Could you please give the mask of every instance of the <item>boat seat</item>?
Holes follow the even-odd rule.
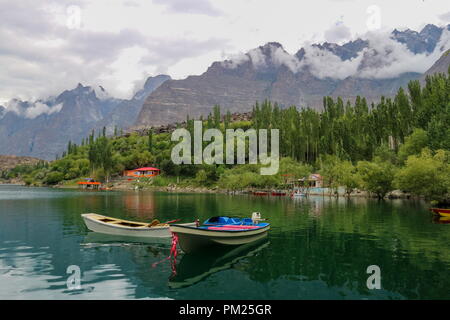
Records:
[[[118,221],[120,222],[113,223],[115,224],[131,227],[142,227],[142,224],[131,223],[123,221]]]
[[[167,227],[170,225],[165,223],[164,223],[160,223],[154,226],[152,227]]]

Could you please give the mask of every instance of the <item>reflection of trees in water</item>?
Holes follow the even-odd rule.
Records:
[[[152,270],[151,264],[169,256],[170,245],[138,244],[80,250],[79,238],[86,234],[87,230],[80,216],[84,212],[93,212],[123,218],[141,214],[136,220],[151,220],[150,211],[160,220],[178,218],[188,221],[196,218],[205,219],[216,214],[249,216],[253,211],[260,211],[264,217],[269,218],[273,227],[269,234],[270,245],[256,254],[244,257],[225,269],[214,273],[216,279],[222,279],[222,272],[230,269],[239,272],[236,281],[250,278],[254,283],[249,286],[257,288],[260,283],[266,284],[273,280],[283,283],[281,279],[287,279],[296,285],[304,281],[321,279],[329,287],[344,287],[362,294],[378,294],[366,289],[366,267],[375,264],[380,266],[382,275],[382,287],[388,291],[398,293],[408,298],[450,298],[448,290],[450,283],[448,276],[450,258],[448,225],[434,223],[431,215],[420,202],[397,200],[380,201],[371,199],[351,198],[308,197],[299,201],[290,198],[216,195],[207,193],[203,195],[139,192],[83,192],[79,195],[45,200],[22,201],[15,207],[21,210],[22,215],[14,215],[14,219],[3,221],[4,237],[14,239],[27,239],[26,244],[32,246],[50,246],[44,251],[51,254],[50,263],[54,269],[51,273],[63,277],[68,264],[81,261],[83,271],[99,264],[117,264],[136,286],[136,297],[144,297],[157,292],[164,296],[168,295],[167,279],[171,273],[169,262]],[[26,227],[16,228],[17,219],[24,219]],[[46,220],[36,214],[37,210],[48,213]],[[131,197],[130,209],[126,205],[126,196]],[[187,291],[181,291],[178,296],[186,298]],[[151,198],[153,209],[148,206]],[[184,256],[179,256],[179,263]]]
[[[271,244],[269,249],[262,251],[260,255],[251,257],[238,265],[238,269],[248,274],[253,281],[266,282],[291,276],[296,279],[300,278],[304,281],[322,280],[330,287],[344,288],[355,291],[364,295],[377,294],[377,291],[367,290],[366,281],[369,276],[366,272],[367,266],[375,264],[381,267],[382,288],[398,296],[398,294],[410,299],[415,299],[423,297],[441,299],[450,297],[448,289],[450,282],[448,278],[448,264],[440,260],[424,256],[423,254],[409,254],[400,246],[396,252],[384,248],[378,243],[376,238],[366,238],[362,235],[357,234],[337,233],[324,232],[319,225],[311,226],[309,241],[306,241],[307,236],[298,234],[294,232],[282,233],[270,238]],[[433,264],[433,270],[442,270],[442,272],[432,272],[422,265]],[[280,263],[272,263],[276,260]]]
[[[155,211],[156,203],[155,198],[153,193],[149,192],[127,192],[122,196],[123,201],[123,205],[130,215],[142,219],[142,221],[150,221],[155,218],[156,209]]]

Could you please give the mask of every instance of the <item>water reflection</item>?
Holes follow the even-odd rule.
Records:
[[[432,220],[434,223],[441,224],[450,224],[450,217],[445,217],[433,216]]]
[[[154,219],[156,210],[154,194],[146,192],[127,192],[123,197],[123,204],[126,209],[134,216],[142,219],[146,221],[150,221]]]
[[[168,247],[171,242],[171,238],[154,238],[146,237],[124,236],[104,234],[94,232],[89,232],[84,238],[82,245],[85,247],[106,246],[123,245],[132,243],[139,244],[153,244],[162,245]]]
[[[270,241],[266,237],[255,242],[240,246],[225,248],[221,246],[207,252],[203,252],[190,254],[185,254],[181,259],[178,265],[176,265],[176,272],[175,276],[171,277],[168,284],[170,288],[182,288],[191,286],[203,280],[209,276],[215,273],[232,268],[234,264],[241,260],[258,254],[258,252],[269,246]]]
[[[433,218],[422,202],[398,200],[381,201],[359,198],[331,198],[318,196],[299,199],[208,194],[187,194],[140,192],[88,192],[0,186],[0,298],[11,299],[152,298],[199,299],[359,299],[363,298],[376,299],[449,299],[450,250],[446,244],[450,241],[450,231],[447,219]],[[118,238],[89,232],[80,217],[81,213],[92,212],[130,220],[147,221],[156,218],[163,221],[179,218],[189,222],[198,217],[201,221],[213,215],[235,215],[248,216],[254,211],[258,211],[272,223],[266,242],[260,244],[264,248],[240,248],[236,251],[211,253],[193,258],[183,254],[178,257],[177,276],[168,279],[172,271],[170,263],[162,263],[153,269],[151,265],[166,258],[170,251],[170,239],[165,243],[155,243],[155,240]],[[366,286],[366,267],[373,264],[379,265],[382,273],[382,291],[369,291]],[[67,291],[67,269],[68,265],[79,265],[83,274],[82,291]]]

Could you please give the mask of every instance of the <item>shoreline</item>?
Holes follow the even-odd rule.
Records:
[[[224,194],[236,195],[249,194],[263,190],[269,194],[265,195],[254,195],[260,197],[289,197],[290,190],[278,189],[246,189],[233,191],[216,187],[180,186],[171,184],[167,186],[137,185],[141,182],[134,181],[132,182],[117,181],[113,181],[105,184],[106,188],[99,191],[153,191],[162,192],[183,193]],[[326,187],[322,192],[310,192],[305,196],[319,196],[333,198],[377,198],[375,195],[371,195],[369,192],[361,190],[356,190],[349,194],[345,193],[335,193],[325,192]],[[393,190],[386,195],[383,199],[389,199],[424,200],[423,197],[419,197],[397,190]],[[74,189],[87,190],[85,189],[80,189],[79,186],[72,184],[58,184],[51,186],[31,186],[34,187],[42,187],[62,189]],[[27,186],[22,180],[16,180],[9,181],[0,181],[0,185],[12,185]],[[281,190],[287,194],[285,195],[274,196],[269,193],[276,190]]]
[[[291,190],[286,190],[280,189],[287,194],[285,195],[274,196],[269,193],[276,191],[276,189],[249,189],[237,190],[233,191],[216,187],[180,186],[175,185],[161,186],[157,186],[147,185],[145,186],[128,183],[109,183],[107,189],[103,191],[155,191],[162,192],[183,193],[224,194],[237,195],[250,194],[262,190],[266,190],[267,195],[254,195],[261,197],[290,197]],[[305,196],[319,196],[333,198],[377,198],[376,195],[372,195],[366,191],[358,190],[349,194],[345,193],[334,194],[329,192],[310,192]],[[384,199],[404,199],[411,200],[424,199],[421,197],[416,197],[398,190],[393,190],[384,197]],[[78,189],[78,187],[72,185],[70,186],[58,185],[54,188]]]

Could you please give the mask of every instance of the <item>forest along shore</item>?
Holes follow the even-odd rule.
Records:
[[[153,186],[149,181],[141,182],[137,180],[132,181],[114,180],[103,184],[101,191],[151,191],[162,192],[185,193],[203,193],[212,194],[210,193],[237,195],[252,195],[259,192],[264,192],[273,197],[270,193],[274,192],[285,193],[285,197],[290,197],[293,191],[292,189],[281,189],[247,188],[239,190],[232,190],[221,188],[218,186],[202,186],[181,184],[183,185],[171,184],[164,186]],[[314,188],[306,192],[308,196],[339,197],[352,197],[377,198],[377,195],[366,191],[356,189],[349,193],[342,186],[336,190],[332,190],[329,188]],[[424,198],[415,196],[400,190],[394,190],[385,196],[386,199],[419,199]],[[54,188],[71,189],[81,189],[76,184],[59,184],[53,186]],[[23,182],[19,184],[25,185]]]
[[[284,108],[267,100],[256,104],[248,117],[234,119],[230,111],[223,115],[219,105],[214,106],[206,119],[201,118],[203,129],[217,129],[223,134],[229,129],[238,130],[278,128],[280,135],[279,155],[280,159],[278,173],[271,175],[260,175],[260,164],[217,164],[175,165],[171,158],[171,153],[178,141],[172,141],[170,129],[158,130],[154,128],[118,136],[106,136],[106,130],[93,132],[79,143],[68,142],[67,150],[54,161],[32,165],[21,165],[9,170],[0,172],[0,178],[7,180],[20,178],[28,185],[40,186],[69,185],[89,179],[104,183],[123,176],[124,172],[143,167],[156,167],[162,173],[148,181],[141,181],[133,187],[138,189],[151,188],[175,189],[228,190],[233,193],[249,190],[289,190],[287,179],[297,182],[311,175],[320,174],[323,178],[323,186],[331,189],[314,192],[320,195],[335,195],[343,187],[348,196],[361,194],[360,190],[380,198],[408,192],[415,198],[422,197],[436,205],[450,205],[450,113],[448,109],[450,98],[450,76],[446,74],[435,74],[426,78],[425,84],[411,80],[406,89],[400,88],[394,98],[381,97],[378,103],[369,104],[364,97],[357,97],[353,103],[339,98],[323,97],[323,110],[294,107]],[[187,118],[182,126],[193,136],[195,125],[193,119]]]

